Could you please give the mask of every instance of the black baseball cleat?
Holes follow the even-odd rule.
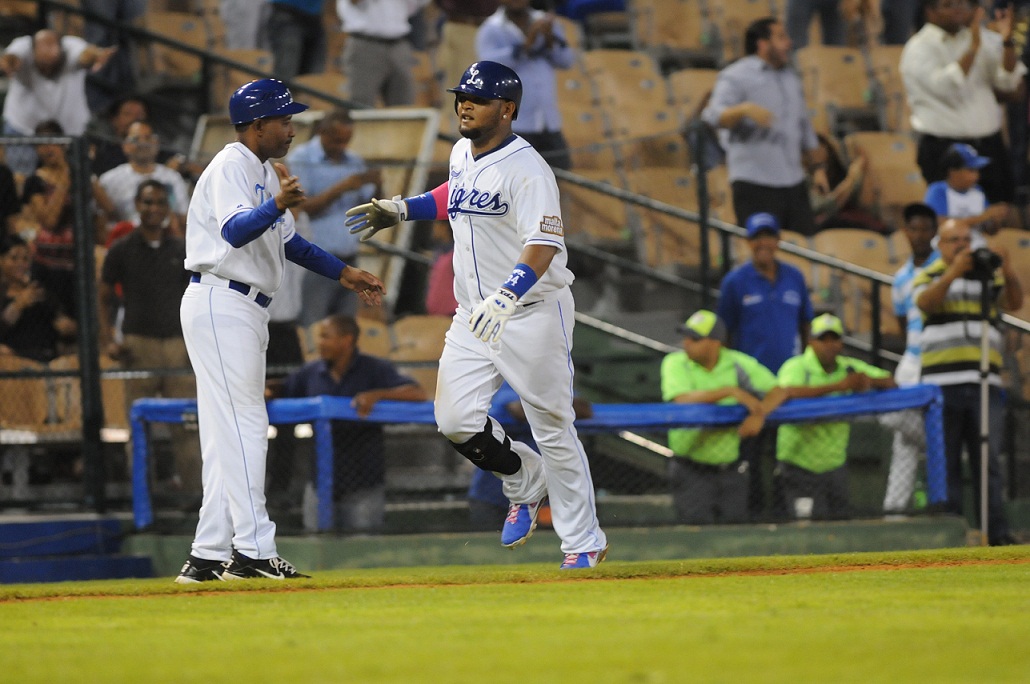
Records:
[[[206,560],[190,555],[174,582],[181,584],[198,583],[223,579],[222,575],[228,563],[221,561]]]
[[[310,578],[310,576],[300,573],[287,561],[279,557],[268,559],[252,559],[235,550],[231,560],[222,574],[220,579],[227,580],[240,580],[254,578],[266,578],[279,580],[303,578]]]

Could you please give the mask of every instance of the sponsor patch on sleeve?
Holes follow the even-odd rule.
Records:
[[[544,216],[540,224],[540,228],[541,232],[560,236],[564,235],[563,227],[561,218],[557,216]]]

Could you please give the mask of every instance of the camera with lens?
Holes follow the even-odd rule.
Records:
[[[994,273],[1002,264],[1002,260],[1001,256],[986,247],[980,247],[972,252],[973,262],[972,268],[967,272],[966,277],[970,279],[981,280],[985,281],[993,279]]]

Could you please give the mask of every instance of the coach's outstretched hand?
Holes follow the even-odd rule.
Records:
[[[361,242],[366,241],[379,231],[396,225],[407,219],[407,204],[401,200],[401,196],[397,195],[392,200],[382,199],[374,199],[369,203],[364,204],[348,209],[345,215],[349,217],[344,224],[349,227],[351,234],[361,234]]]
[[[385,286],[379,278],[368,272],[348,265],[340,274],[339,281],[342,286],[357,293],[360,299],[368,306],[376,306],[381,304],[381,299],[385,292]]]
[[[486,342],[499,341],[501,335],[508,320],[515,311],[517,299],[515,294],[504,288],[499,288],[496,292],[486,297],[473,311],[470,318],[469,328],[476,337]]]

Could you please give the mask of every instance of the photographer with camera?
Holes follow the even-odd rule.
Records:
[[[1010,533],[1003,503],[999,456],[1004,424],[1004,396],[999,371],[1002,364],[1002,334],[999,328],[999,310],[1016,310],[1022,305],[1022,288],[1006,252],[995,253],[986,248],[972,249],[971,228],[961,220],[949,219],[941,224],[939,231],[940,258],[925,268],[914,280],[913,299],[925,316],[921,341],[922,382],[941,386],[944,399],[944,434],[948,490],[946,511],[961,514],[963,505],[962,451],[964,445],[968,453],[978,516],[980,511],[981,471],[980,465],[981,441],[985,427],[988,439],[987,482],[987,521],[988,541],[992,546],[1016,543]],[[981,426],[981,380],[988,386],[988,407],[987,426]],[[986,334],[987,374],[981,379],[981,341]]]

